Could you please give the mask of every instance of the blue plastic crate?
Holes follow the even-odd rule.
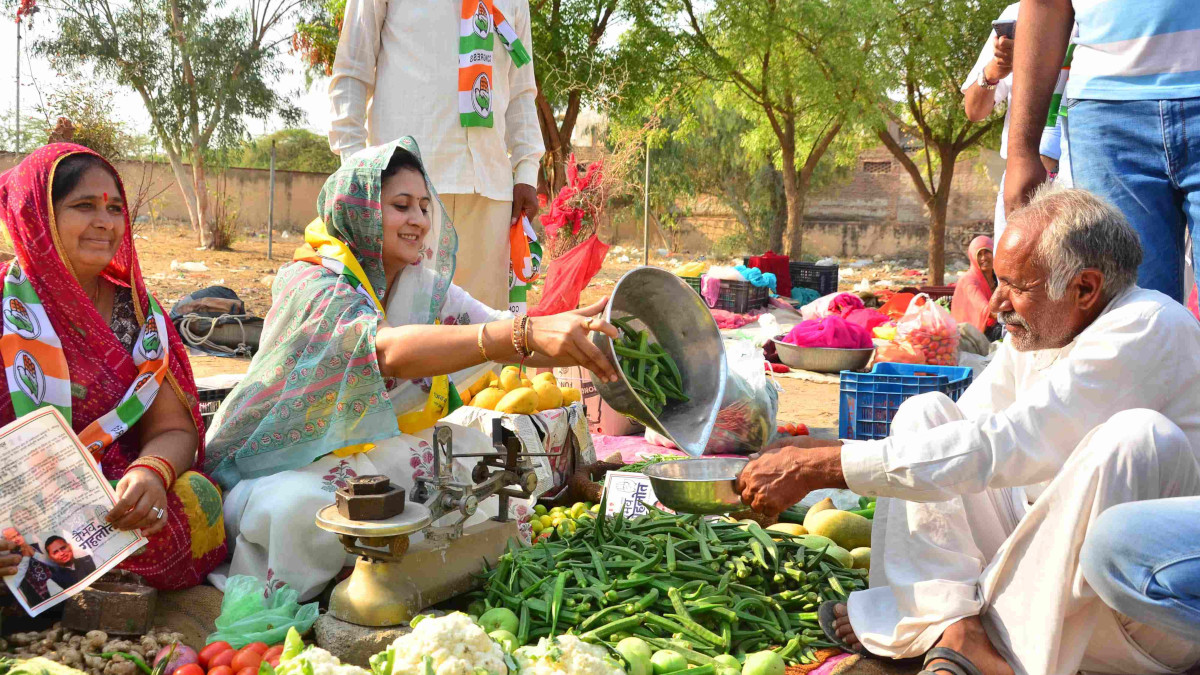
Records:
[[[891,423],[899,406],[907,399],[918,394],[937,391],[942,392],[956,401],[972,381],[972,369],[965,367],[918,365],[891,363],[877,363],[870,373],[842,371],[840,375],[839,416],[839,438],[865,440],[886,438],[890,433]]]

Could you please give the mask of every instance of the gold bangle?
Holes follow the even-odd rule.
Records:
[[[526,356],[532,356],[534,353],[529,344],[529,338],[531,318],[525,314],[523,324],[523,343]]]
[[[486,352],[484,342],[486,323],[482,323],[479,327],[477,341],[478,350],[483,359],[483,362],[486,363],[491,361]]]

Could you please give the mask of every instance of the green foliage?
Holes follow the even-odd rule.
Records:
[[[257,139],[245,145],[242,151],[238,166],[249,168],[268,169],[270,164],[270,149],[272,140],[276,142],[276,170],[297,171],[331,174],[340,166],[340,159],[330,151],[327,139],[306,129],[285,129]]]
[[[292,39],[292,50],[302,58],[306,65],[309,82],[315,77],[331,75],[346,6],[346,0],[309,0],[303,18],[296,24],[296,32]]]
[[[47,137],[47,131],[45,122],[43,118],[26,115],[21,116],[20,145],[17,142],[13,111],[11,109],[0,113],[0,151],[27,153],[45,144]]]
[[[95,83],[76,82],[49,95],[45,105],[37,107],[44,118],[53,122],[61,118],[69,120],[75,129],[72,142],[90,148],[111,161],[126,159],[138,154],[138,139],[130,133],[126,124],[113,116],[115,95],[110,89],[98,87]]]

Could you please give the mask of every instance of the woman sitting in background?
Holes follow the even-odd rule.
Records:
[[[328,179],[318,200],[319,218],[310,225],[293,262],[279,271],[261,343],[246,376],[224,402],[213,424],[207,468],[228,494],[224,510],[233,547],[230,575],[249,575],[290,584],[305,600],[314,596],[347,564],[347,553],[335,534],[316,528],[316,511],[333,503],[336,490],[354,476],[383,474],[413,496],[414,476],[430,473],[432,428],[454,396],[450,381],[471,384],[461,374],[497,362],[535,366],[582,365],[603,378],[615,380],[614,367],[589,340],[591,330],[617,336],[615,327],[590,317],[604,309],[604,302],[572,312],[533,319],[492,310],[452,284],[458,238],[426,176],[414,142],[409,138],[357,153]],[[490,439],[478,430],[451,425],[457,452],[492,452]],[[470,482],[470,465],[457,465],[458,480]]]
[[[70,422],[109,480],[116,480],[117,505],[108,513],[107,520],[120,530],[141,530],[150,544],[119,565],[160,589],[181,589],[199,584],[226,555],[219,490],[191,467],[203,461],[197,393],[184,347],[155,299],[147,292],[132,241],[121,182],[113,166],[90,150],[71,144],[51,144],[36,151],[0,177],[0,214],[17,259],[1,267],[3,282],[3,332],[0,348],[9,377],[0,371],[0,425],[51,404]],[[0,556],[0,575],[12,568],[10,556]]]
[[[971,269],[956,283],[951,305],[952,316],[958,322],[972,325],[992,341],[999,339],[1003,328],[989,310],[989,303],[997,284],[993,266],[993,243],[991,238],[986,236],[978,236],[970,243],[968,251]]]

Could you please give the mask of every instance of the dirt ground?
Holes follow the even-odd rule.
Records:
[[[271,306],[270,285],[279,267],[288,262],[302,238],[298,234],[278,232],[273,236],[272,259],[267,258],[266,236],[245,236],[235,241],[230,251],[196,251],[196,239],[189,228],[180,224],[145,225],[137,230],[135,241],[147,283],[166,308],[188,293],[213,284],[232,288],[244,300],[248,312],[264,317]],[[784,390],[780,403],[780,421],[805,423],[815,433],[835,435],[837,423],[837,386],[790,379],[780,379]],[[918,261],[864,261],[842,273],[841,288],[847,291],[863,280],[895,288],[925,283],[925,269],[905,267]],[[639,250],[616,246],[611,249],[603,267],[583,295],[584,304],[608,295],[623,274],[641,264],[643,255]],[[250,361],[244,359],[205,357],[192,357],[193,369],[198,377],[245,372]],[[669,269],[698,257],[685,254],[663,255],[652,251],[649,264]],[[179,268],[182,263],[203,263],[207,271],[186,271]],[[530,305],[538,300],[540,289],[537,285],[530,294]],[[724,264],[737,264],[740,260],[713,261]]]

